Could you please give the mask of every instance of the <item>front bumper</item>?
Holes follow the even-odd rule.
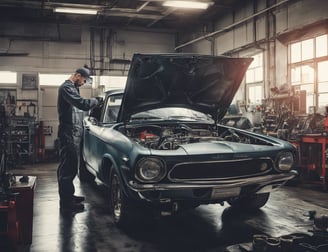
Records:
[[[190,181],[182,183],[158,184],[141,184],[134,181],[129,181],[129,188],[135,192],[154,191],[178,190],[193,189],[210,188],[223,189],[227,189],[239,187],[239,188],[253,185],[268,186],[266,185],[279,184],[279,183],[283,184],[289,180],[290,180],[297,176],[297,171],[293,170],[288,173],[278,174],[274,174],[256,177],[249,178],[235,179],[223,180],[218,182],[208,181]]]
[[[196,181],[190,181],[181,183],[167,184],[140,184],[130,180],[128,186],[130,191],[136,200],[144,200],[150,203],[165,203],[186,201],[199,204],[220,203],[229,199],[238,197],[242,197],[253,194],[264,193],[268,193],[273,191],[283,185],[289,180],[293,179],[297,174],[296,170],[291,172],[282,174],[274,174],[249,178],[237,179],[232,179],[220,181]]]

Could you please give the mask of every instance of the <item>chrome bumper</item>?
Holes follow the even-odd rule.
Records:
[[[226,189],[239,187],[239,188],[250,185],[259,185],[266,186],[274,184],[274,185],[279,184],[283,184],[289,180],[297,176],[297,171],[292,170],[291,172],[282,174],[275,174],[257,177],[238,179],[223,180],[218,182],[208,181],[185,181],[184,183],[156,184],[140,184],[133,181],[129,181],[129,188],[135,192],[156,191],[175,190],[194,189],[207,188]]]

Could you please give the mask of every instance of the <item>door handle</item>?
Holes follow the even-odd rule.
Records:
[[[90,131],[90,127],[89,126],[85,126],[85,129],[88,131]]]

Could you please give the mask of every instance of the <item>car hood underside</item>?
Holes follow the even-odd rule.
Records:
[[[205,56],[185,54],[169,54],[153,55],[135,54],[133,57],[126,85],[121,109],[118,116],[119,121],[127,122],[132,114],[151,109],[166,107],[179,107],[190,108],[212,116],[213,119],[217,121],[223,117],[240,85],[246,71],[253,58],[233,58],[221,56]]]

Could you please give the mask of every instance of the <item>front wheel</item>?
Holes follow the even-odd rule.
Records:
[[[128,226],[128,225],[132,220],[132,216],[133,212],[131,211],[135,211],[138,209],[133,209],[132,203],[127,197],[122,190],[122,186],[120,180],[120,179],[116,171],[112,169],[111,175],[110,178],[110,209],[114,222],[117,226],[122,227]]]
[[[256,210],[264,206],[267,202],[269,198],[270,194],[271,193],[264,193],[260,194],[253,194],[245,197],[228,200],[229,205],[230,204],[232,208],[243,210],[247,210],[249,211]]]

